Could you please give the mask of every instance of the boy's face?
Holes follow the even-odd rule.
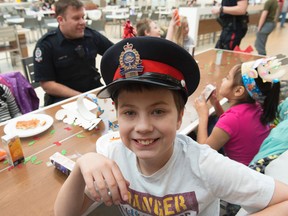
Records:
[[[118,110],[117,108],[119,128],[122,141],[128,148],[134,152],[139,160],[160,161],[164,162],[168,161],[172,154],[173,150],[173,144],[176,134],[176,130],[178,130],[181,124],[183,113],[179,114],[175,104],[172,92],[166,89],[159,89],[157,90],[146,90],[134,92],[121,91],[118,97]]]

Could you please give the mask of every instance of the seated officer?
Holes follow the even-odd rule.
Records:
[[[100,81],[100,75],[95,67],[95,59],[98,54],[103,55],[104,53],[113,43],[98,32],[86,27],[85,28],[84,11],[84,7],[82,2],[78,0],[59,0],[56,4],[56,14],[59,25],[57,29],[47,33],[37,42],[34,53],[35,80],[40,83],[45,92],[45,106],[79,94],[98,87],[102,85]]]

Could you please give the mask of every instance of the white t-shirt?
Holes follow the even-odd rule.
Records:
[[[170,159],[165,166],[150,176],[145,176],[139,172],[137,165],[135,154],[124,146],[124,144],[119,140],[107,143],[97,143],[97,152],[102,154],[116,161],[124,176],[130,183],[129,189],[130,195],[130,200],[126,203],[122,203],[119,208],[123,215],[137,215],[141,216],[152,215],[186,215],[219,216],[219,198],[230,203],[241,204],[244,209],[249,212],[253,212],[263,208],[268,204],[272,197],[274,190],[274,180],[270,177],[259,173],[239,163],[235,162],[213,150],[207,145],[200,145],[187,136],[178,134],[176,138],[174,146],[174,151]]]

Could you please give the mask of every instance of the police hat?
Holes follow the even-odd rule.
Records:
[[[104,80],[107,85],[97,93],[98,98],[113,98],[113,94],[123,85],[129,85],[129,83],[144,83],[150,85],[164,87],[173,90],[179,90],[183,93],[185,101],[196,89],[199,83],[200,75],[198,65],[190,54],[180,46],[168,40],[160,38],[144,36],[124,39],[109,48],[104,54],[101,61],[101,73]]]

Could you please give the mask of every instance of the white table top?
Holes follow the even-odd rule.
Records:
[[[49,27],[53,27],[57,28],[59,24],[57,23],[59,22],[54,22],[52,23],[47,23],[48,28]]]
[[[117,14],[115,15],[106,15],[106,18],[111,19],[118,19],[116,20],[128,19],[129,18],[129,14],[118,14],[120,15]]]
[[[7,21],[6,22],[9,24],[20,24],[24,22],[24,18],[9,18],[5,20]]]

